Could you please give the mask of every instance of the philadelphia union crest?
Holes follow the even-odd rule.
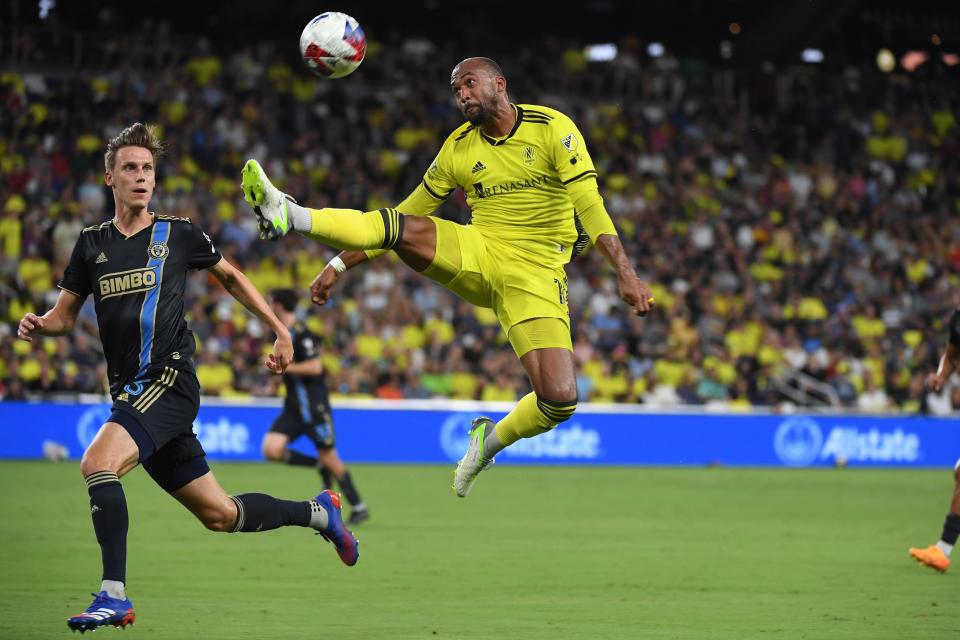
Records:
[[[148,253],[151,258],[162,260],[166,258],[170,252],[167,244],[158,242],[155,242],[150,245],[148,249]]]

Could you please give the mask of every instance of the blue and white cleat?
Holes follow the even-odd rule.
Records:
[[[135,620],[135,613],[130,599],[119,599],[108,596],[106,591],[102,591],[98,594],[90,594],[95,596],[91,605],[82,613],[68,618],[67,623],[69,629],[83,633],[88,630],[93,631],[102,626],[108,625],[124,628],[128,625],[133,625]]]
[[[344,524],[341,515],[341,503],[339,495],[330,490],[326,490],[317,495],[313,501],[327,512],[328,525],[323,529],[316,532],[328,541],[333,543],[339,556],[343,563],[349,566],[355,565],[359,558],[359,542],[347,528]]]
[[[494,428],[494,423],[489,417],[480,417],[473,420],[469,434],[470,438],[468,448],[465,454],[458,463],[454,472],[453,489],[458,497],[466,497],[472,489],[479,473],[494,464],[494,458],[488,458],[484,456],[484,441],[488,428]]]
[[[249,159],[245,164],[242,171],[241,188],[245,200],[253,209],[258,221],[261,239],[278,240],[288,233],[293,228],[288,213],[287,201],[293,199],[279,190],[272,184],[259,163],[253,159]]]

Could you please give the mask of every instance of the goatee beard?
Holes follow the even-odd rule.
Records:
[[[474,112],[473,116],[467,114],[467,119],[471,124],[476,125],[480,125],[484,123],[490,119],[490,113],[485,107],[481,106]]]

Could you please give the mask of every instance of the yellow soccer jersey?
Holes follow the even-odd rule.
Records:
[[[509,135],[498,139],[487,136],[475,125],[466,122],[449,136],[425,174],[421,185],[396,208],[401,212],[422,215],[429,214],[458,187],[464,187],[467,202],[473,211],[472,224],[483,234],[505,242],[539,264],[564,264],[569,261],[572,247],[578,236],[574,220],[574,206],[568,191],[569,187],[588,181],[596,188],[596,171],[581,134],[572,120],[559,111],[543,106],[521,104],[513,106],[517,113],[516,123]]]

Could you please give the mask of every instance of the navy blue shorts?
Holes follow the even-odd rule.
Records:
[[[302,435],[307,436],[318,449],[332,449],[335,445],[335,435],[332,418],[328,410],[323,413],[322,420],[314,424],[309,424],[296,412],[284,410],[277,418],[271,427],[270,432],[285,434],[291,442]]]
[[[113,404],[113,411],[109,421],[118,423],[131,435],[139,449],[139,461],[156,483],[168,492],[173,492],[209,472],[204,451],[192,428],[199,410],[200,400],[200,385],[194,373],[167,367],[131,384],[126,385]]]

